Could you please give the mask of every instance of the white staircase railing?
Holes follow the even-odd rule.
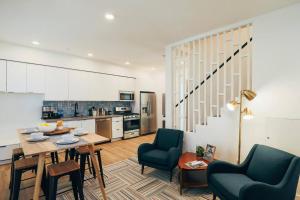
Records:
[[[172,78],[173,90],[173,127],[187,131],[194,131],[197,125],[207,125],[207,119],[209,116],[214,117],[220,117],[220,109],[229,101],[239,96],[240,89],[251,89],[251,77],[252,27],[251,23],[246,25],[192,40],[173,47],[171,51],[171,63],[173,71]]]

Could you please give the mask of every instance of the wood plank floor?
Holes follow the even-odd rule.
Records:
[[[143,136],[126,140],[114,141],[116,142],[102,144],[99,146],[103,149],[101,153],[103,165],[107,165],[136,156],[137,154],[137,149],[140,144],[145,143],[152,143],[154,140],[155,134],[151,134],[149,135]],[[8,189],[10,177],[10,164],[0,165],[0,200],[5,200],[9,199],[9,189]],[[31,189],[25,189],[21,194],[20,199],[28,199],[32,196]],[[26,187],[32,185],[33,180],[29,181],[25,181],[21,187]],[[26,173],[22,178],[32,177],[32,173]],[[59,154],[60,160],[63,160],[64,156],[63,154]],[[47,162],[50,162],[48,158]],[[30,181],[32,183],[26,183]]]

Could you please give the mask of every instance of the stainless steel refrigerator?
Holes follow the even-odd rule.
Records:
[[[140,94],[140,122],[141,126],[140,127],[141,131],[140,134],[142,135],[150,133],[156,132],[157,128],[157,121],[156,102],[156,94],[153,92],[149,92],[141,91]]]

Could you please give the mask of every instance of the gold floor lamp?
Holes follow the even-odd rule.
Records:
[[[241,146],[242,122],[242,117],[243,115],[243,119],[251,119],[253,118],[253,114],[251,110],[249,108],[245,107],[243,107],[243,97],[250,101],[254,99],[256,97],[256,93],[254,91],[250,90],[241,90],[240,93],[240,102],[239,102],[235,100],[230,101],[227,105],[227,108],[232,111],[236,109],[239,105],[240,106],[239,121],[239,129],[238,148],[238,159],[237,163],[240,164]]]

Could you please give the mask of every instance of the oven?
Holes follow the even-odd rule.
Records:
[[[130,107],[115,107],[115,109],[114,113],[116,114],[123,115],[123,133],[124,131],[123,138],[126,139],[136,137],[140,135],[140,114],[136,113],[132,113]]]
[[[124,139],[126,139],[139,136],[140,134],[140,115],[138,114],[133,113],[131,114],[124,115],[123,127],[124,133]]]

